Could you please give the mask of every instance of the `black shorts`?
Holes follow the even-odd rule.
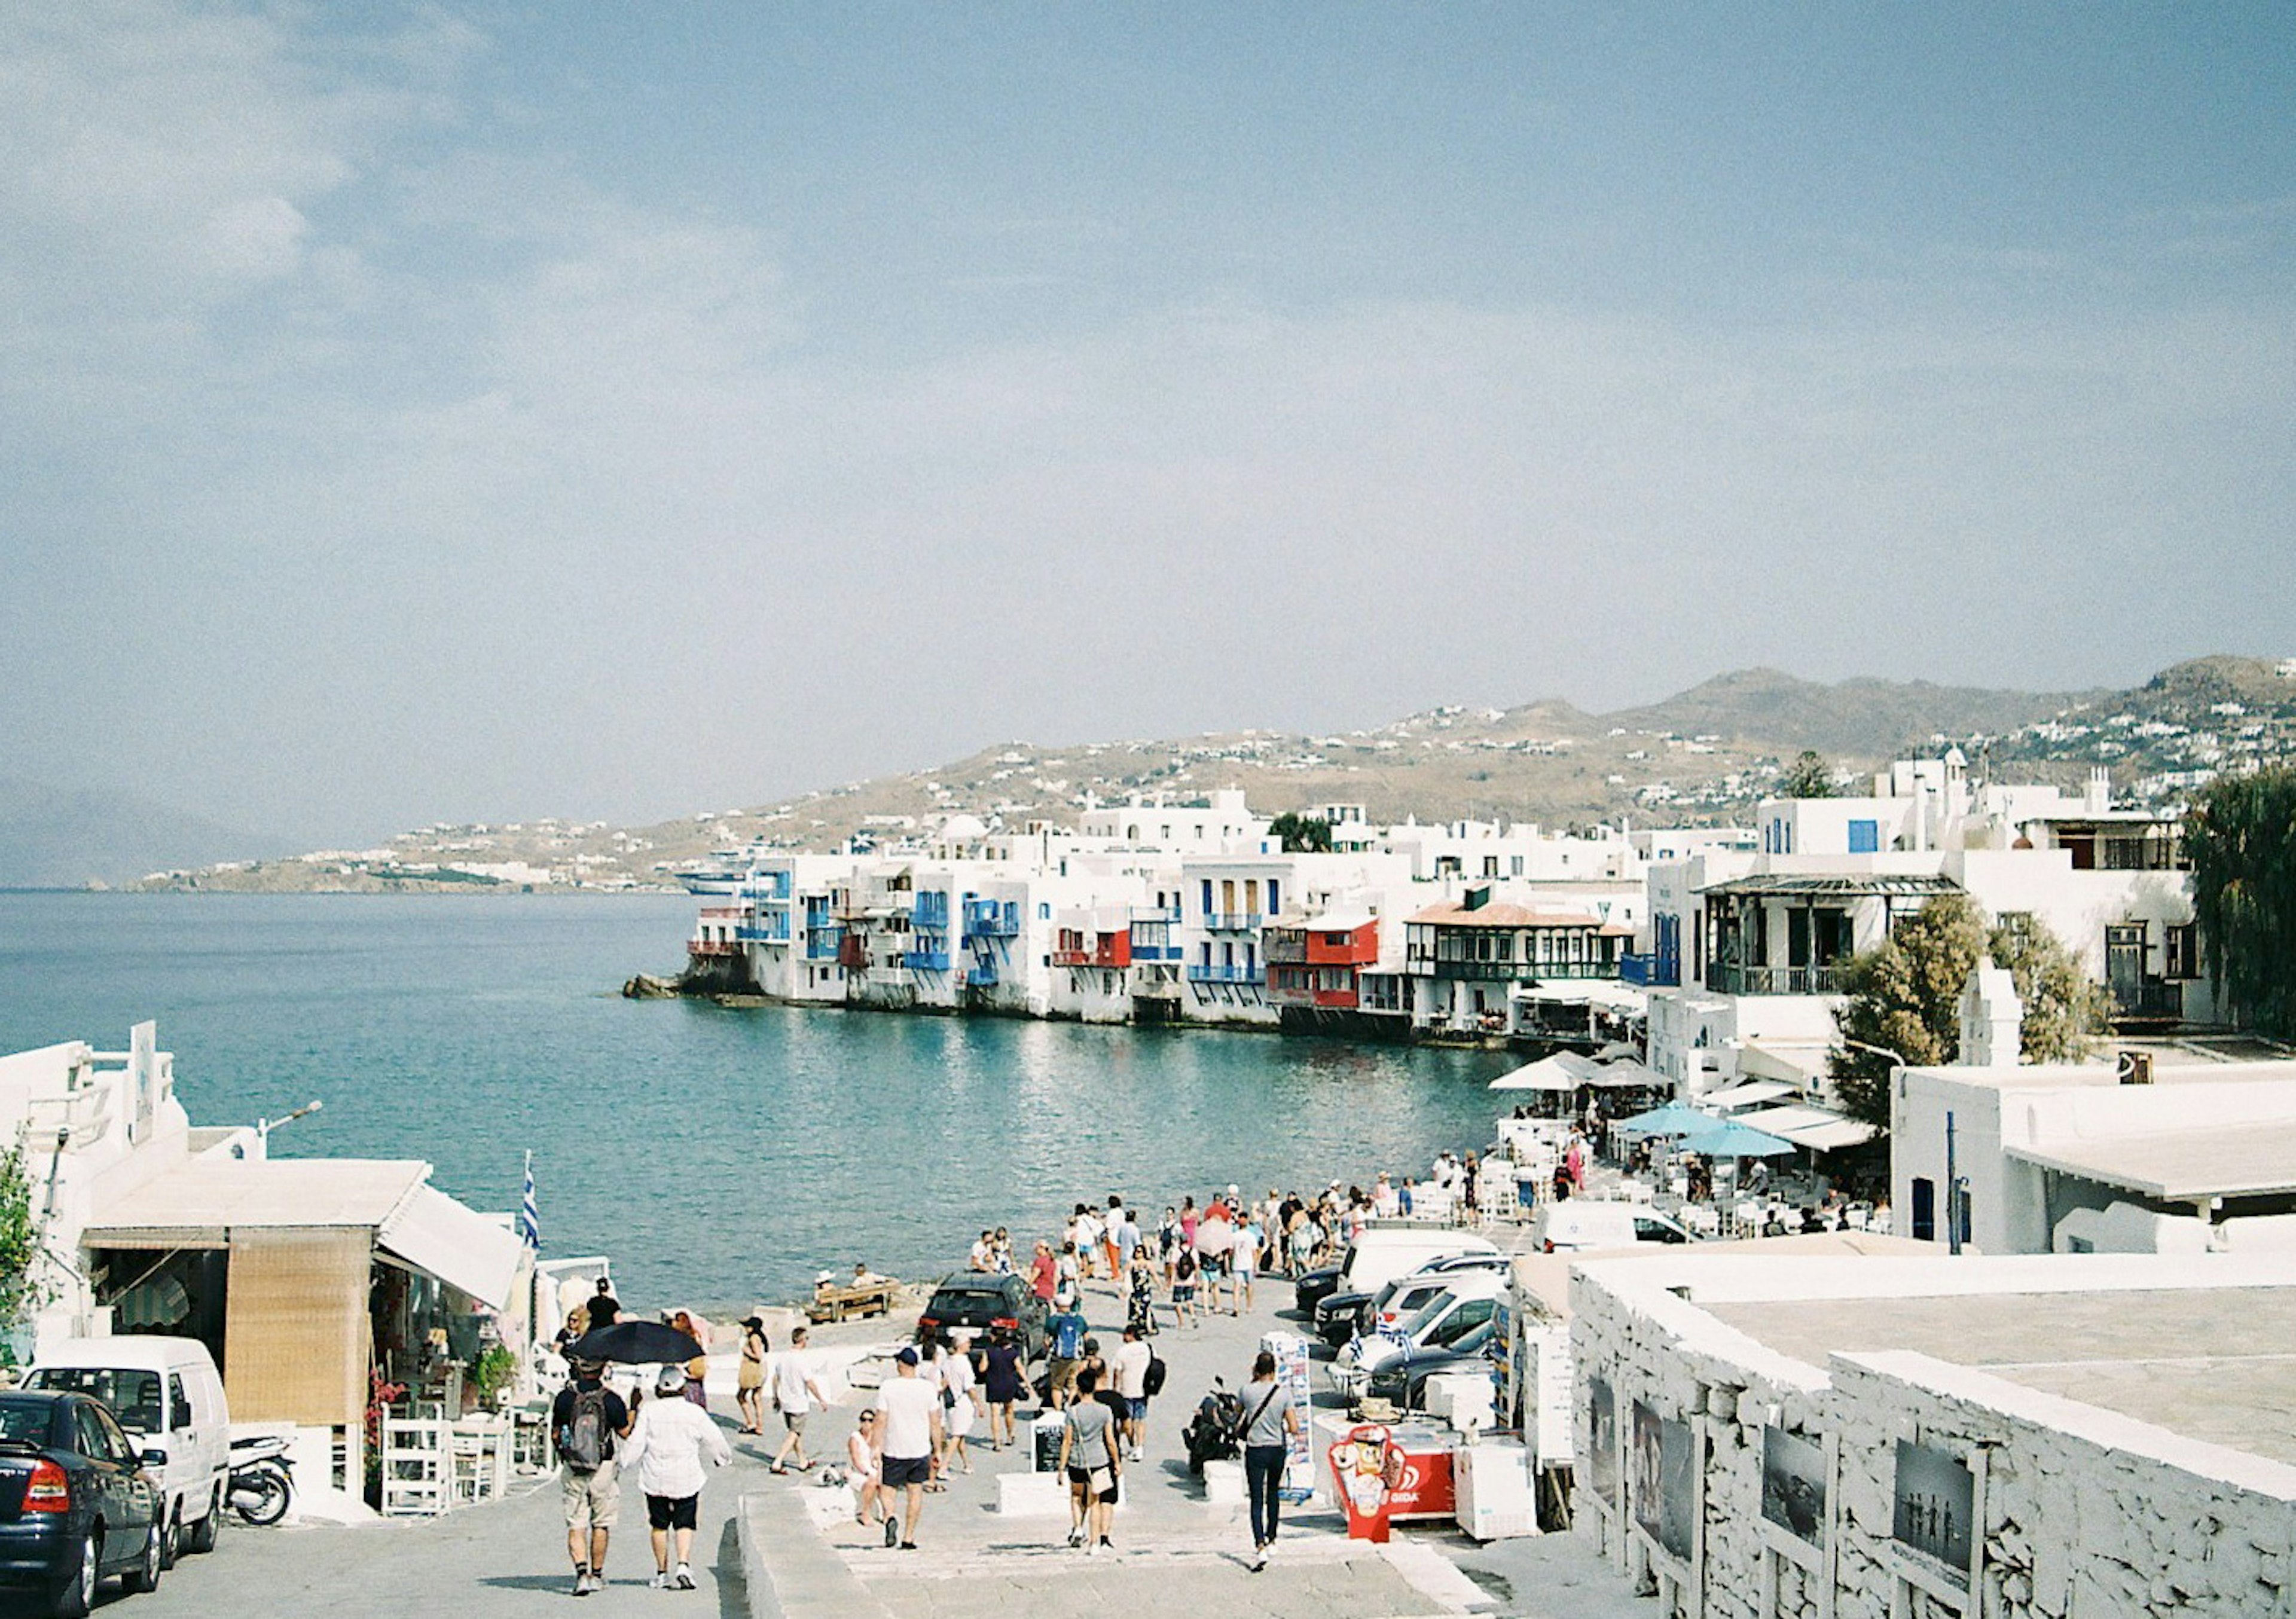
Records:
[[[888,1455],[882,1458],[881,1474],[882,1484],[889,1488],[926,1484],[931,1480],[931,1457],[898,1458]]]
[[[646,1498],[649,1525],[652,1530],[680,1529],[693,1531],[697,1527],[698,1495],[675,1498],[647,1493]]]

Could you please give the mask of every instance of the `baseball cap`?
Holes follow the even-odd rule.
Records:
[[[657,1393],[666,1396],[682,1393],[688,1381],[687,1372],[682,1365],[672,1364],[664,1366],[659,1374],[656,1382]]]
[[[920,1357],[917,1350],[913,1346],[905,1346],[898,1353],[896,1358],[901,1365],[914,1367],[920,1364]]]

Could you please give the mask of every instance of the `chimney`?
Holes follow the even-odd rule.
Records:
[[[1489,886],[1479,886],[1467,888],[1462,904],[1463,909],[1469,912],[1479,911],[1488,904],[1491,892]]]
[[[2021,1061],[2022,1006],[2010,972],[1997,966],[1989,957],[1980,957],[1972,972],[1962,994],[1959,1017],[1960,1034],[1959,1065],[1974,1067],[2011,1066]]]
[[[2100,764],[2090,768],[2084,795],[2083,808],[2087,814],[2100,814],[2111,810],[2112,787],[2109,766]]]

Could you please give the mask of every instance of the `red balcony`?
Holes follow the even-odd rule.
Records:
[[[1305,961],[1311,966],[1331,966],[1364,967],[1376,964],[1380,955],[1379,923],[1374,918],[1352,929],[1313,929],[1307,932]]]

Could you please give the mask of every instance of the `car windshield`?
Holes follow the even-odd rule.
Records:
[[[49,1443],[53,1406],[50,1402],[17,1399],[0,1399],[0,1441],[45,1446]]]
[[[1453,1296],[1447,1290],[1438,1293],[1403,1321],[1402,1329],[1406,1335],[1414,1337],[1454,1303]]]
[[[155,1372],[144,1370],[109,1368],[49,1368],[35,1370],[28,1380],[28,1386],[92,1395],[111,1408],[124,1427],[146,1433],[157,1432],[163,1427],[160,1378]]]
[[[932,1300],[929,1312],[938,1314],[963,1311],[999,1310],[1008,1307],[1009,1302],[1003,1292],[974,1289],[952,1289],[937,1293]]]

